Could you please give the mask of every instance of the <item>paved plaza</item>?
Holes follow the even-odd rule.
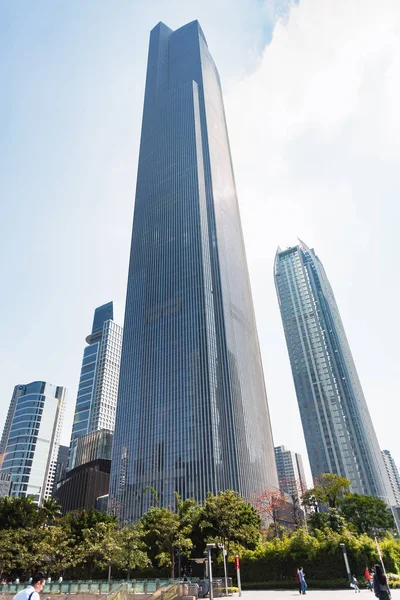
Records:
[[[375,600],[375,595],[371,592],[362,589],[358,595],[352,590],[316,590],[308,589],[306,594],[310,600],[350,600],[354,597],[357,597],[357,600]],[[300,597],[300,594],[294,590],[276,591],[266,591],[259,590],[255,591],[243,591],[242,596],[243,600],[293,600]],[[392,600],[400,600],[400,590],[392,590]]]

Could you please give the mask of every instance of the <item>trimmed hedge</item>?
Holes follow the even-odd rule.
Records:
[[[281,539],[276,539],[264,543],[254,550],[244,550],[241,555],[241,567],[243,580],[248,583],[269,582],[277,582],[281,585],[291,585],[295,589],[295,576],[297,568],[303,567],[310,587],[318,580],[318,585],[332,587],[331,582],[339,581],[343,583],[347,581],[347,575],[340,544],[345,543],[351,572],[355,574],[361,585],[364,586],[364,574],[366,565],[370,568],[379,561],[374,540],[365,535],[356,536],[348,532],[340,534],[329,531],[322,532],[316,531],[314,536],[309,535],[305,530],[298,530],[289,537],[285,536]],[[387,572],[398,573],[400,569],[400,542],[391,538],[385,538],[380,543]]]

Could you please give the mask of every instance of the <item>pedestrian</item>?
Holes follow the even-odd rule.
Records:
[[[371,591],[373,590],[372,579],[371,575],[369,571],[368,567],[366,567],[365,572],[365,577],[367,588],[370,592]]]
[[[388,584],[386,575],[385,575],[381,566],[377,564],[375,567],[375,572],[373,578],[373,583],[375,595],[379,600],[391,600],[391,593]]]
[[[301,594],[305,595],[306,594],[307,586],[305,575],[303,568],[304,567],[300,567],[299,572],[299,576],[301,587]]]
[[[355,591],[355,593],[360,593],[360,590],[358,585],[358,581],[354,574],[352,576],[352,586]]]
[[[27,587],[16,594],[13,598],[13,600],[40,600],[40,593],[43,589],[46,580],[44,575],[42,573],[38,573],[32,577],[32,583]]]
[[[296,572],[296,582],[298,586],[299,590],[300,595],[302,592],[300,577],[300,575],[299,573],[300,569],[298,568]]]

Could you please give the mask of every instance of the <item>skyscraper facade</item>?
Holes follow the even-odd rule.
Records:
[[[88,433],[102,429],[113,431],[115,423],[115,416],[118,390],[119,374],[122,340],[122,328],[113,321],[113,303],[111,302],[99,307],[95,310],[91,334],[85,339],[88,344],[84,351],[71,438],[68,470],[75,467],[76,444],[79,437]]]
[[[278,476],[280,491],[284,493],[301,498],[307,489],[303,464],[301,455],[290,450],[284,446],[275,447],[275,453]]]
[[[314,477],[326,472],[338,474],[350,479],[352,493],[367,494],[382,498],[389,504],[393,504],[393,494],[389,484],[378,442],[331,286],[327,278],[322,264],[314,251],[301,242],[297,246],[277,252],[275,262],[275,282],[299,407],[312,473]]]
[[[120,382],[110,487],[110,509],[118,512],[122,520],[131,521],[140,516],[152,502],[151,494],[143,492],[147,485],[156,488],[162,505],[174,506],[174,493],[203,500],[207,493],[229,488],[237,490],[248,497],[256,490],[278,486],[270,422],[226,124],[219,76],[199,23],[195,21],[173,31],[161,22],[151,32],[148,61],[125,318]]]
[[[36,381],[28,384],[15,386],[8,413],[0,445],[1,471],[11,473],[11,482],[10,493],[12,497],[30,496],[37,503],[41,503],[43,499],[50,497],[53,490],[64,410],[65,396],[66,392],[64,388],[40,381]]]
[[[383,450],[382,453],[383,459],[395,500],[395,505],[400,506],[400,476],[398,468],[389,450]]]

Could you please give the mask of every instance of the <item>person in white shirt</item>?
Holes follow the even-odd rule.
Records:
[[[41,572],[32,577],[32,581],[30,585],[16,594],[12,600],[40,600],[40,592],[42,591],[46,581],[45,577]]]

